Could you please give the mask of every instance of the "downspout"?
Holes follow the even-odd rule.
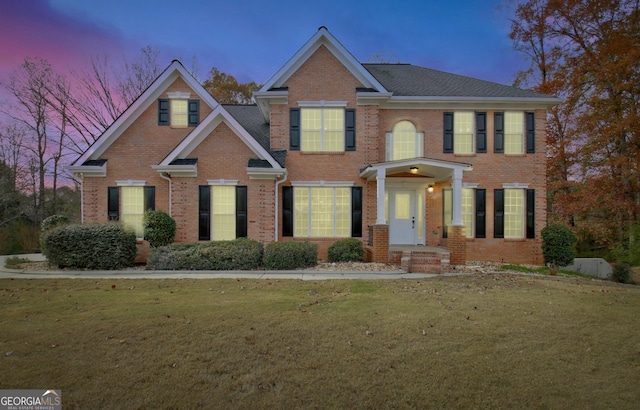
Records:
[[[284,177],[284,178],[275,182],[275,217],[274,236],[275,234],[274,241],[277,242],[278,240],[279,232],[278,228],[279,224],[279,212],[278,214],[279,206],[279,188],[280,184],[281,184],[287,180],[288,174],[285,170]]]
[[[83,177],[83,173],[77,173],[79,174],[75,174],[79,177],[80,187],[80,191],[81,199],[80,197],[81,203],[81,224],[85,223],[84,222],[84,194]]]
[[[168,208],[169,212],[168,212],[170,217],[172,217],[172,180],[170,174],[166,173],[167,172],[163,172],[159,174],[161,178],[167,180],[169,183],[169,187],[168,185],[169,191],[168,199],[169,201],[169,206]]]

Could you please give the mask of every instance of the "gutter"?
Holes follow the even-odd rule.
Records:
[[[159,175],[161,178],[167,180],[169,184],[168,185],[169,190],[168,195],[169,205],[168,203],[169,216],[172,217],[172,181],[171,176],[169,173],[165,172],[160,172]]]
[[[284,175],[282,179],[275,182],[275,214],[274,237],[274,241],[278,243],[279,229],[278,231],[279,221],[279,212],[278,214],[279,206],[279,186],[286,181],[288,177],[288,173],[285,171]]]

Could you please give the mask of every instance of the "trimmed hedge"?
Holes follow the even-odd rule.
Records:
[[[315,266],[318,259],[318,245],[305,241],[283,241],[281,242],[272,242],[267,245],[265,249],[264,258],[263,262],[265,269],[276,270],[287,270]]]
[[[240,238],[229,241],[219,241],[188,244],[174,244],[162,247],[152,248],[147,263],[147,268],[159,270],[250,270],[260,268],[264,250],[262,243],[248,238]]]
[[[41,237],[42,252],[51,264],[63,268],[72,268],[102,270],[113,270],[133,266],[137,252],[135,234],[124,229],[120,223],[107,223],[105,224],[82,224],[62,225],[44,232]]]
[[[171,244],[174,240],[176,232],[176,223],[174,219],[165,212],[161,210],[149,210],[145,212],[143,220],[144,232],[144,239],[148,241],[151,247],[165,246]]]
[[[46,218],[41,222],[41,232],[45,232],[54,228],[62,225],[66,225],[70,223],[70,219],[64,215],[53,215]]]
[[[339,240],[333,244],[328,249],[328,258],[329,262],[350,262],[348,261],[360,262],[363,260],[364,250],[363,244],[360,240],[353,238],[346,238],[348,239]]]

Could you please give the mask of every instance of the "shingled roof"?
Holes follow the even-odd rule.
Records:
[[[264,119],[256,105],[230,105],[224,104],[223,106],[242,126],[264,149],[268,151],[279,164],[284,167],[286,158],[286,151],[270,151],[270,125],[264,121]],[[254,162],[249,165],[257,167],[258,162]]]
[[[545,94],[487,81],[408,64],[374,64],[366,63],[362,66],[381,83],[387,91],[393,92],[394,96],[459,97],[510,98],[549,98],[550,96]]]

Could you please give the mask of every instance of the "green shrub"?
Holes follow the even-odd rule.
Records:
[[[63,215],[53,215],[46,218],[41,222],[41,231],[44,232],[48,231],[58,226],[70,224],[70,220],[67,216]]]
[[[557,274],[560,266],[565,266],[569,265],[573,262],[575,255],[575,246],[577,239],[575,235],[568,227],[558,224],[553,224],[545,227],[542,231],[542,249],[545,263],[549,264],[551,274]]]
[[[631,268],[629,264],[624,262],[614,264],[613,269],[612,276],[612,280],[619,283],[631,283]]]
[[[144,239],[148,241],[151,247],[156,247],[165,246],[171,244],[174,240],[176,232],[176,223],[174,219],[165,212],[161,210],[149,210],[145,212],[143,221],[144,231]]]
[[[148,268],[159,270],[250,270],[259,268],[262,264],[262,260],[264,249],[262,243],[248,238],[241,238],[231,241],[219,241],[188,244],[174,244],[162,247],[152,248],[147,263]]]
[[[359,262],[363,260],[364,250],[363,244],[360,240],[353,238],[349,238],[347,239],[339,240],[333,244],[328,248],[328,260],[331,262],[341,262],[354,261]]]
[[[134,263],[137,251],[135,234],[125,230],[121,224],[115,223],[107,223],[103,224],[81,224],[63,225],[50,230],[42,237],[43,245],[42,250],[50,263],[61,268],[72,268],[102,270],[113,270],[135,265]]]
[[[264,256],[264,268],[274,270],[286,270],[314,266],[317,264],[318,254],[318,246],[307,241],[284,241],[280,242],[272,242],[266,246]]]

